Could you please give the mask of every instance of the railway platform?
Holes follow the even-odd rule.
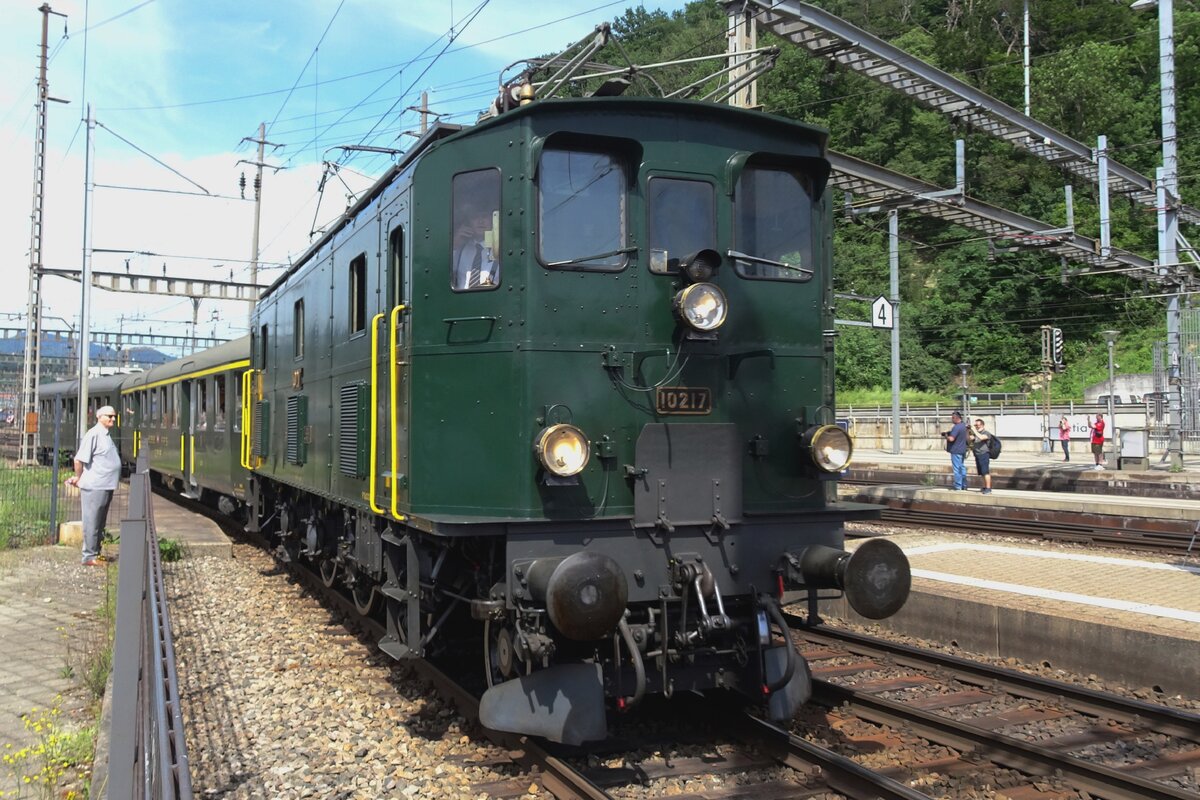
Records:
[[[187,509],[157,492],[153,496],[153,512],[157,534],[160,540],[177,540],[190,554],[232,558],[232,542],[218,524],[206,515]]]
[[[946,532],[914,531],[888,534],[909,557],[914,587],[905,608],[887,620],[873,621],[858,617],[841,599],[823,604],[823,614],[996,657],[1014,659],[1146,688],[1148,695],[1161,693],[1200,697],[1200,557],[1104,551],[1056,541],[1017,542]]]

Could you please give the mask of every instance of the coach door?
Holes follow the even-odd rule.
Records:
[[[184,489],[185,493],[192,493],[196,486],[195,467],[195,451],[196,419],[198,402],[197,391],[194,380],[183,380],[180,385],[180,400],[181,460],[180,469],[183,475]]]

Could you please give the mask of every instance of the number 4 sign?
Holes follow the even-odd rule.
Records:
[[[890,329],[894,327],[894,309],[891,303],[884,296],[880,296],[872,303],[871,310],[871,326],[874,328]]]

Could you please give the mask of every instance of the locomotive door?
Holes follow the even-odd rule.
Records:
[[[388,352],[383,367],[388,396],[379,406],[376,413],[386,413],[387,418],[381,427],[387,431],[389,460],[383,467],[390,475],[388,497],[392,517],[402,517],[400,509],[408,507],[410,482],[409,465],[410,354],[409,271],[405,225],[407,218],[407,192],[397,200],[391,217],[384,211],[384,224],[380,227],[386,236],[386,292],[388,311],[385,325],[389,342]]]

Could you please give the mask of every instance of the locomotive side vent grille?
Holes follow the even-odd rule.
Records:
[[[252,424],[253,435],[252,440],[252,455],[259,458],[266,458],[269,450],[269,425],[270,421],[269,406],[269,401],[258,401],[254,405]]]
[[[364,440],[363,430],[365,414],[365,384],[355,383],[341,386],[339,397],[338,432],[338,466],[341,474],[355,478],[364,478]]]
[[[289,464],[302,465],[306,462],[306,444],[304,440],[304,430],[307,423],[307,396],[293,395],[287,398],[286,451],[286,458]]]

